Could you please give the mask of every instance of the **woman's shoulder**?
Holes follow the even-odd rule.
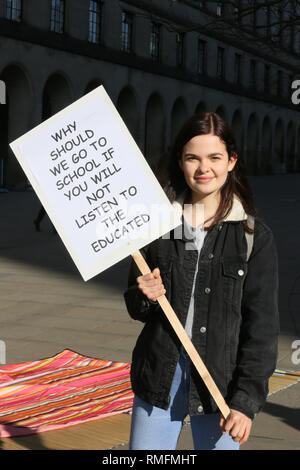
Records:
[[[254,236],[253,239],[253,252],[257,252],[263,250],[270,250],[273,254],[277,250],[276,246],[276,242],[273,231],[271,227],[261,215],[255,217]]]
[[[269,234],[271,236],[273,235],[273,231],[271,227],[266,221],[264,217],[260,215],[256,215],[254,218],[254,224],[255,222],[254,229],[254,235],[261,236],[259,235],[267,234],[265,235]]]

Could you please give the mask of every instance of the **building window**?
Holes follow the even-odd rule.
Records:
[[[102,5],[101,5],[100,1],[98,1],[90,0],[89,9],[89,36],[88,38],[89,42],[95,43],[99,43],[100,39],[101,21],[101,9]]]
[[[270,93],[270,66],[266,64],[265,63],[264,72],[264,92],[266,93]]]
[[[132,41],[133,19],[133,15],[127,12],[122,12],[122,16],[121,37],[121,50],[125,52],[130,53],[132,50]]]
[[[200,39],[198,39],[198,53],[197,68],[197,72],[200,74],[205,74],[206,72],[206,42]]]
[[[291,25],[288,29],[289,39],[289,47],[292,52],[295,52],[295,26],[291,23],[293,23],[293,19],[294,18],[290,17],[289,21]]]
[[[218,47],[217,54],[217,78],[224,78],[225,74],[225,52],[224,48],[220,47]]]
[[[237,53],[235,54],[234,71],[234,81],[236,84],[240,84],[241,82],[241,55]]]
[[[217,5],[216,10],[217,16],[222,16],[223,14],[223,7],[222,2],[217,2]]]
[[[184,34],[180,33],[176,33],[176,63],[178,67],[183,67],[184,65]]]
[[[290,10],[288,15],[290,26],[289,25],[290,34],[289,38],[290,42],[290,49],[291,49],[293,53],[297,53],[297,49],[296,44],[297,34],[296,34],[299,29],[299,25],[296,24],[299,17],[299,2],[295,0],[292,0],[291,3]]]
[[[239,6],[235,6],[233,10],[235,23],[240,26],[241,24],[241,13],[240,8]]]
[[[283,46],[284,32],[285,27],[284,26],[284,11],[282,7],[279,7],[278,12],[278,19],[277,21],[279,22],[278,37],[278,43],[281,45],[279,46]]]
[[[251,26],[254,31],[256,30],[257,22],[257,0],[251,0],[250,3],[251,12],[250,13],[250,22]]]
[[[64,0],[52,0],[51,3],[51,11],[50,30],[52,31],[60,34],[64,32]]]
[[[251,60],[250,65],[250,88],[255,89],[256,87],[256,64],[256,60]]]
[[[282,96],[283,92],[283,74],[281,70],[279,70],[277,76],[277,96]]]
[[[22,0],[6,0],[5,5],[5,18],[10,20],[19,22],[21,21],[22,11]]]
[[[265,18],[266,34],[268,39],[270,39],[271,33],[271,8],[270,6],[266,6],[264,10],[265,14]]]
[[[153,60],[157,61],[159,60],[160,40],[160,28],[159,24],[153,22],[151,26],[150,45],[150,55]]]

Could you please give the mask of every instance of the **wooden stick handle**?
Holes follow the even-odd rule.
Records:
[[[219,408],[222,414],[225,419],[229,416],[230,410],[219,390],[206,367],[178,318],[165,295],[161,295],[157,300],[182,344],[197,370],[209,391]],[[140,251],[136,251],[132,256],[143,276],[144,275],[150,273],[151,271]]]

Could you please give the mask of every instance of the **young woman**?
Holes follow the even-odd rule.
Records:
[[[255,215],[251,191],[242,169],[231,130],[221,117],[214,113],[203,113],[191,117],[179,132],[170,154],[168,181],[165,190],[170,200],[182,212],[182,236],[178,236],[178,227],[167,237],[161,237],[141,250],[152,272],[141,277],[135,263],[131,265],[127,290],[124,295],[127,308],[131,317],[145,323],[132,354],[131,379],[134,397],[130,443],[130,449],[175,449],[185,415],[190,415],[191,425],[195,449],[236,449],[248,439],[254,415],[263,407],[268,391],[268,381],[276,365],[279,324],[278,313],[278,280],[277,253],[271,229],[256,216],[252,252],[247,262],[246,232],[251,233],[247,218]],[[230,408],[230,415],[224,419],[161,309],[157,299],[164,293],[167,297]],[[204,216],[201,224],[197,215],[200,207]]]

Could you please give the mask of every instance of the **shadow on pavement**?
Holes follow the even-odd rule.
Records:
[[[0,439],[0,450],[9,450],[10,445],[12,447],[17,444],[19,447],[20,445],[20,450],[45,450],[49,449],[43,444],[43,441],[39,433],[29,435],[4,438]],[[8,446],[5,445],[5,441],[7,438],[9,442]]]
[[[281,419],[280,420],[284,423],[294,428],[298,431],[300,431],[300,408],[292,408],[278,404],[267,402],[264,407],[264,412]]]
[[[263,218],[273,231],[278,250],[279,268],[279,308],[281,316],[281,332],[293,335],[300,335],[299,311],[300,305],[300,267],[298,261],[300,257],[300,224],[296,216],[296,209],[300,209],[300,198],[298,191],[300,184],[300,174],[249,177],[253,189],[254,197],[259,217]],[[43,219],[41,223],[41,233],[35,230],[34,222],[39,212],[41,205],[34,192],[26,191],[0,194],[1,216],[1,225],[0,240],[1,256],[13,260],[56,272],[66,274],[80,281],[81,276],[59,236],[53,232],[53,227],[47,215]],[[129,265],[132,257],[129,256],[87,282],[89,283],[106,285],[114,288],[122,294],[126,288]]]

